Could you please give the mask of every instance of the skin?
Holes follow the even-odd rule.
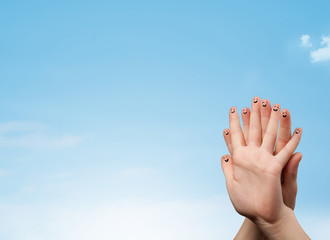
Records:
[[[243,128],[248,129],[248,133],[244,130],[244,135],[241,130],[238,114],[230,114],[230,125],[231,133],[225,136],[225,140],[228,148],[233,157],[227,155],[229,161],[222,165],[225,174],[227,187],[230,198],[237,212],[248,218],[253,222],[260,226],[265,226],[267,223],[285,219],[295,220],[286,209],[287,207],[294,209],[296,192],[297,192],[296,179],[298,165],[302,155],[299,153],[292,155],[300,140],[302,131],[299,127],[296,134],[291,137],[291,122],[289,111],[285,110],[287,114],[286,118],[280,112],[280,104],[275,104],[271,112],[269,100],[265,100],[260,104],[260,99],[256,96],[252,101],[250,119],[249,125],[242,114],[243,124]],[[278,137],[279,141],[275,144],[279,121],[281,122]],[[254,231],[254,235],[259,238],[249,238],[252,239],[264,239]],[[291,216],[284,218],[283,212],[288,213],[284,216]],[[245,232],[250,234],[253,229]],[[296,224],[298,231],[300,225]],[[249,221],[244,225],[249,226]],[[249,239],[244,237],[240,239]]]
[[[225,129],[223,132],[224,136],[230,135],[228,134],[230,133],[229,129]]]
[[[269,104],[268,100],[264,99],[263,101],[262,99],[262,106],[265,107],[268,105],[269,105]]]
[[[288,163],[282,172],[282,192],[283,200],[284,204],[294,210],[295,205],[295,201],[297,193],[297,174],[299,163],[302,157],[301,153],[294,153],[291,157]],[[291,137],[291,118],[289,110],[285,109],[281,111],[280,126],[274,154],[276,154],[283,149]],[[241,228],[235,239],[257,239],[266,239],[260,232],[256,225],[247,218],[246,217]],[[260,111],[262,130],[262,138],[265,135],[271,112],[271,106],[269,100],[265,99],[262,102],[262,108],[261,106]],[[250,119],[250,113],[249,108],[245,107],[242,111],[243,133],[246,144],[248,144],[248,134]],[[232,153],[230,130],[225,128],[224,133],[224,138],[228,148],[231,155]]]
[[[242,111],[243,114],[247,114],[249,110],[248,108],[243,108]]]
[[[222,157],[222,160],[226,162],[230,161],[229,160],[229,159],[226,155]]]
[[[262,136],[264,136],[265,135],[269,120],[271,113],[271,105],[269,100],[265,99],[263,100],[262,101],[262,107],[260,109],[261,122],[262,132]]]
[[[282,113],[282,117],[285,118],[287,117],[287,110],[283,110]]]
[[[280,105],[278,104],[274,104],[273,108],[273,112],[274,110],[275,112],[279,110],[280,109]]]
[[[250,116],[250,109],[246,107],[247,108],[243,108],[242,113],[243,129],[244,139],[247,144],[248,142],[248,134],[249,130]],[[229,139],[227,140],[232,140],[230,139]]]

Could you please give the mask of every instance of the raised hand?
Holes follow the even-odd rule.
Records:
[[[243,122],[244,136],[242,132],[236,108],[234,107],[230,109],[230,126],[231,142],[228,144],[232,157],[228,155],[223,156],[222,166],[225,174],[228,192],[235,209],[241,214],[248,217],[252,220],[259,219],[270,222],[275,221],[280,218],[284,205],[283,199],[287,199],[288,204],[293,209],[295,196],[291,198],[282,191],[281,174],[286,164],[295,150],[300,140],[301,132],[300,128],[296,129],[292,137],[288,138],[288,134],[284,129],[288,127],[285,123],[285,119],[281,120],[281,125],[279,135],[279,139],[275,148],[275,144],[279,121],[281,117],[280,106],[276,103],[272,109],[267,108],[267,104],[261,104],[260,99],[257,97],[252,100],[251,113],[245,114],[251,114],[247,125],[243,113]],[[291,159],[297,159],[292,162],[299,162],[301,156],[295,154]],[[285,169],[291,169],[289,163]],[[282,178],[285,180],[285,173]]]
[[[284,168],[282,172],[282,182],[281,180],[283,201],[285,205],[289,207],[293,210],[295,206],[295,202],[297,193],[297,176],[298,166],[302,156],[301,152],[293,154]],[[290,113],[288,109],[283,109],[281,112],[280,122],[280,126],[276,143],[275,148],[274,155],[281,151],[284,147],[289,141],[291,137],[291,117]],[[264,98],[261,102],[260,111],[262,134],[262,138],[264,137],[268,124],[270,116],[272,111],[270,101]],[[250,121],[250,110],[248,107],[244,107],[241,112],[244,139],[246,144],[248,144],[249,129]],[[229,129],[225,129],[223,132],[223,136],[227,145],[230,154],[233,155],[231,140],[231,134]]]

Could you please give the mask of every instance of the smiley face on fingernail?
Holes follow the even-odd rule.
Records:
[[[283,110],[282,115],[283,118],[286,118],[287,116],[287,111],[285,110]]]
[[[242,110],[243,114],[247,114],[248,110],[248,108],[243,108],[243,112]]]
[[[262,102],[262,106],[265,107],[267,106],[267,100],[263,100]]]
[[[253,102],[256,103],[258,102],[258,98],[256,96],[254,99],[253,97]]]
[[[279,110],[280,106],[278,104],[274,104],[273,109],[273,111],[277,112]]]
[[[301,129],[297,128],[295,131],[296,134],[299,134],[301,131]]]
[[[235,107],[233,107],[230,109],[230,113],[235,113]]]
[[[229,160],[228,155],[227,157],[226,155],[221,158],[226,162],[230,161]]]
[[[228,135],[229,134],[229,130],[226,129],[223,131],[225,135]]]

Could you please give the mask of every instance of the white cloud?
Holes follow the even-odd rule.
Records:
[[[106,239],[121,240],[197,240],[206,239],[210,240],[227,239],[233,239],[243,221],[243,217],[239,216],[234,210],[227,196],[224,195],[196,200],[181,200],[157,202],[148,200],[134,199],[119,202],[79,205],[75,203],[71,204],[45,206],[37,206],[5,204],[0,204],[0,239],[23,240],[102,240]],[[317,240],[330,235],[329,223],[330,219],[326,212],[311,211],[307,213],[298,213],[298,219],[310,238]]]
[[[44,125],[36,123],[22,122],[8,122],[4,123],[0,123],[0,147],[20,147],[38,149],[51,149],[66,148],[75,146],[82,141],[82,137],[67,134],[60,136],[54,136],[47,134],[48,127]]]
[[[301,39],[301,46],[304,47],[312,47],[312,43],[310,43],[310,36],[308,35],[302,35],[300,39]]]
[[[311,62],[318,62],[329,61],[330,59],[330,37],[328,36],[323,36],[322,38],[321,45],[325,47],[321,47],[318,49],[313,51],[312,50],[310,54],[311,60]]]
[[[206,239],[210,240],[223,239],[233,239],[243,220],[243,218],[235,213],[227,196],[216,197],[198,200],[183,200],[156,202],[151,202],[147,200],[141,200],[133,199],[126,201],[92,205],[88,204],[80,206],[76,204],[61,206],[38,207],[34,206],[19,206],[4,204],[0,204],[0,225],[1,223],[0,236],[1,239],[24,240],[59,240],[101,240],[105,239],[124,240],[152,240],[156,239],[161,240],[195,240]]]

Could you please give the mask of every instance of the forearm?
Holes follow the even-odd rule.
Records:
[[[246,218],[245,219],[234,240],[265,240],[264,234],[260,232],[258,228],[250,219]]]
[[[294,239],[301,240],[311,240],[308,236],[304,231],[300,225],[293,211],[289,208],[285,207],[285,209],[283,209],[283,213],[281,218],[277,221],[273,223],[269,223],[262,221],[258,220],[254,221],[254,222],[263,234],[270,240],[281,240],[285,239],[296,240]]]

